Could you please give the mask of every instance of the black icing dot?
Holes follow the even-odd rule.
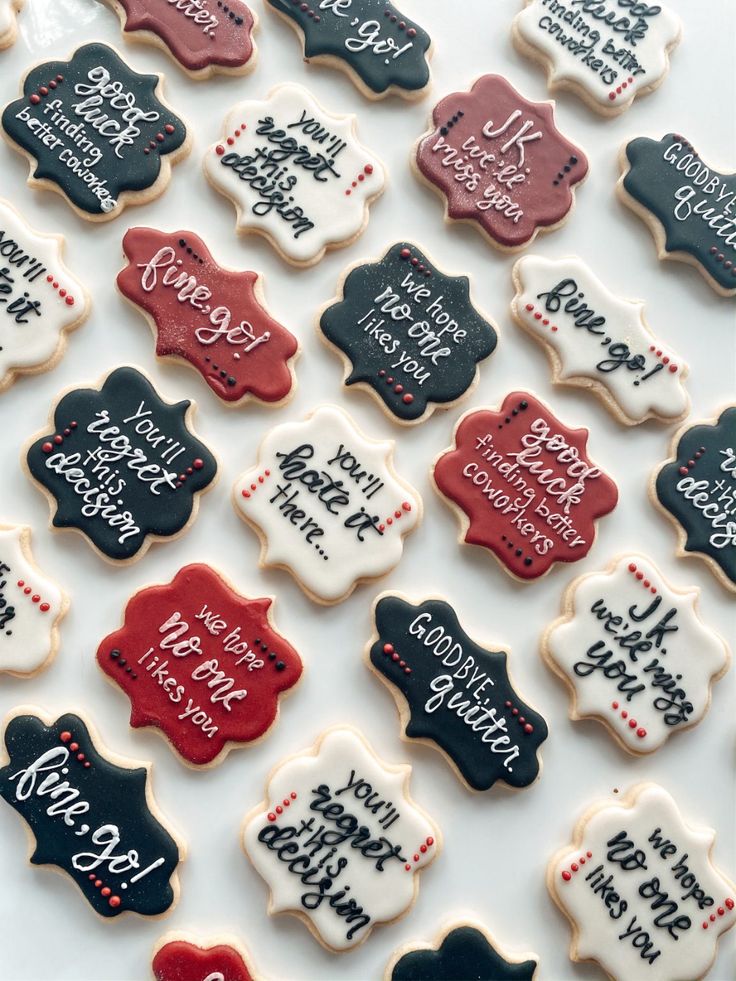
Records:
[[[532,562],[532,558],[528,557],[524,559],[524,565],[527,566],[531,566]]]
[[[518,557],[521,557],[523,553],[522,550],[517,548],[515,551],[515,555]]]
[[[268,655],[269,660],[275,660],[277,655],[276,654],[275,652],[271,651]]]
[[[256,638],[254,642],[256,645],[260,645],[261,644],[261,640],[260,638]]]
[[[528,407],[528,402],[525,400],[520,403],[520,408],[525,411]]]
[[[277,671],[282,671],[286,668],[285,662],[281,661],[278,661],[275,667]]]
[[[236,382],[236,380],[233,376],[229,376],[227,379],[227,383],[230,387],[235,386]]]
[[[117,659],[120,655],[121,652],[118,649],[114,649],[110,651],[110,657],[114,659]]]

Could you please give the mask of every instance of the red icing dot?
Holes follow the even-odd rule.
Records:
[[[121,902],[121,898],[116,895],[110,896],[109,903],[110,907],[116,908],[120,906]]]
[[[413,403],[414,398],[413,395],[407,393],[403,396],[402,400],[405,404],[409,405],[409,404]]]
[[[297,793],[295,792],[291,792],[290,796],[292,800],[296,800],[297,798]]]
[[[76,753],[77,752],[79,748],[79,744],[75,742],[71,742],[69,747],[71,751]]]
[[[407,502],[403,502],[402,505],[402,509],[406,512],[410,512],[411,510],[411,505]]]
[[[164,128],[167,134],[171,134],[175,131],[175,127],[171,124],[166,124]]]
[[[374,169],[372,165],[371,164],[367,164],[364,168],[364,170],[365,174],[370,175],[373,173]]]
[[[428,846],[432,846],[434,844],[434,840],[432,836],[428,837],[427,836],[426,843]]]
[[[533,727],[531,724],[527,723],[524,727],[524,732],[528,734],[532,733],[533,731]]]
[[[419,854],[415,853],[413,857],[414,862],[418,862],[420,858]]]
[[[592,858],[592,852],[588,851],[586,853],[587,858]]]
[[[101,889],[101,895],[102,895],[106,897],[110,896],[112,891],[109,887],[105,887]]]
[[[39,96],[35,93],[30,96],[30,102],[35,105],[39,103],[41,101]]]
[[[222,156],[225,152],[225,148],[221,145],[217,145],[215,151],[217,155]]]
[[[406,864],[405,866],[405,870],[408,872],[412,871],[411,870],[411,866],[410,864]]]
[[[624,709],[621,713],[621,717],[625,719],[628,717],[628,712],[625,710]]]
[[[573,872],[577,872],[579,868],[578,864],[576,863],[572,863],[571,866],[571,868]]]
[[[276,819],[276,815],[272,812],[267,815],[268,819],[270,822],[274,822]]]
[[[32,601],[33,603],[37,603],[40,601],[40,597],[37,593],[32,596]]]
[[[386,645],[385,643],[383,650],[386,655],[394,653],[394,648],[392,644],[388,643]]]
[[[85,759],[85,754],[80,752],[81,753],[78,753],[76,757],[78,761],[83,762]]]
[[[61,445],[63,441],[63,437],[62,436],[58,434],[54,436],[53,441],[56,445]]]
[[[400,253],[400,257],[403,259],[408,259],[410,256],[410,250],[407,248],[403,248]]]
[[[637,731],[637,736],[640,738],[645,738],[647,734],[646,730],[643,728],[639,728]]]
[[[194,460],[192,465],[195,470],[200,470],[204,467],[204,463],[202,459],[198,458]]]
[[[94,883],[95,888],[99,888],[98,889],[102,886],[102,881],[98,879],[96,879]]]
[[[612,708],[615,710],[617,710],[619,706],[619,704],[617,701],[613,701],[615,702],[612,702]]]
[[[564,881],[569,881],[571,880],[571,876],[570,872],[566,871],[562,871],[562,877]]]
[[[60,739],[64,744],[70,741],[72,737],[70,731],[63,731],[60,735]]]
[[[277,814],[281,814],[283,813],[283,809],[280,805],[276,807],[275,810]]]
[[[42,444],[42,451],[45,453],[50,453],[53,449],[53,445],[52,443],[47,441]]]
[[[420,852],[423,854],[427,852],[427,846],[424,844],[423,843],[420,847]]]
[[[635,719],[630,719],[628,723],[629,727],[632,729],[636,729],[637,725],[637,723]]]
[[[95,879],[96,878],[94,873],[90,873],[88,877],[90,881],[94,881]]]

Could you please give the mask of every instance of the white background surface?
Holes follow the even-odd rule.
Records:
[[[714,858],[726,874],[735,875],[734,800],[736,670],[715,689],[712,711],[700,727],[674,739],[652,758],[630,758],[597,722],[570,723],[567,691],[539,659],[538,636],[558,613],[561,594],[573,575],[604,567],[620,550],[644,549],[675,585],[700,585],[705,621],[734,640],[734,601],[699,560],[675,560],[675,531],[651,506],[646,493],[650,470],[668,455],[672,431],[652,423],[631,430],[616,423],[597,400],[582,391],[552,387],[543,349],[513,325],[509,313],[512,258],[494,252],[471,227],[443,225],[441,201],[412,177],[407,157],[435,102],[487,71],[504,73],[526,97],[541,101],[547,94],[543,71],[514,52],[508,32],[520,0],[405,0],[406,14],[415,15],[436,39],[434,91],[420,104],[366,102],[342,73],[303,66],[295,33],[253,0],[261,19],[258,68],[250,77],[191,83],[161,50],[122,42],[117,16],[91,0],[28,0],[15,47],[0,55],[0,102],[16,98],[18,80],[31,62],[67,56],[80,43],[101,39],[119,46],[135,69],[166,73],[165,98],[192,126],[195,146],[161,199],[100,227],[79,220],[59,196],[26,188],[27,162],[0,140],[0,195],[12,199],[36,228],[67,235],[67,263],[94,295],[90,320],[71,336],[67,356],[52,373],[21,381],[0,398],[2,453],[0,519],[33,526],[33,551],[43,570],[61,581],[72,599],[56,662],[34,680],[0,680],[0,715],[26,702],[55,714],[76,709],[90,716],[111,750],[154,763],[153,787],[162,812],[189,844],[178,907],[163,921],[130,916],[107,922],[97,919],[68,877],[28,866],[25,824],[10,807],[0,806],[0,977],[5,981],[138,981],[149,977],[152,945],[168,930],[193,930],[203,937],[228,931],[245,942],[258,969],[269,978],[379,979],[392,951],[406,941],[431,939],[446,919],[465,910],[480,917],[508,950],[537,952],[541,979],[596,978],[600,970],[568,961],[569,928],[544,887],[547,860],[570,836],[574,822],[588,804],[642,780],[656,780],[672,791],[689,820],[719,829]],[[331,297],[341,269],[357,259],[377,257],[388,243],[413,238],[447,271],[471,274],[476,302],[498,323],[500,342],[467,406],[497,406],[508,391],[524,385],[547,400],[567,424],[590,426],[590,454],[619,482],[621,505],[599,525],[598,539],[587,559],[526,587],[511,581],[487,552],[457,545],[457,520],[429,488],[429,463],[448,443],[459,408],[411,430],[398,429],[365,394],[342,392],[342,365],[314,335],[314,312]],[[240,850],[239,827],[244,814],[262,799],[266,774],[281,757],[311,744],[321,728],[346,721],[361,728],[384,759],[413,763],[412,796],[441,824],[445,851],[422,877],[418,901],[409,917],[375,931],[359,951],[340,956],[325,952],[293,916],[266,917],[267,889]],[[709,417],[734,394],[736,341],[733,301],[721,299],[689,266],[658,263],[649,231],[614,196],[619,146],[634,135],[683,131],[710,163],[728,171],[735,158],[733,61],[736,8],[732,0],[670,0],[684,21],[684,37],[663,88],[614,121],[602,120],[569,95],[558,100],[559,127],[590,154],[591,171],[568,225],[533,246],[548,257],[578,253],[621,295],[646,299],[649,323],[690,363],[694,419]],[[148,583],[168,581],[184,563],[212,562],[248,596],[276,595],[275,623],[302,653],[306,668],[303,684],[282,705],[282,719],[269,738],[255,748],[234,751],[215,771],[191,772],[155,732],[128,729],[129,700],[105,681],[93,658],[99,640],[118,625],[127,596]],[[132,568],[113,568],[97,557],[78,534],[49,532],[47,500],[28,482],[17,460],[21,445],[42,428],[56,393],[70,384],[87,384],[123,362],[144,367],[165,397],[197,400],[196,429],[221,459],[220,483],[202,499],[198,522],[177,542],[156,546]],[[402,564],[380,584],[359,588],[345,604],[324,610],[308,601],[287,573],[258,570],[258,538],[235,516],[228,497],[235,477],[254,461],[258,443],[269,425],[303,416],[323,400],[342,404],[370,436],[397,438],[396,469],[419,489],[427,506],[423,526],[408,538]],[[229,108],[243,98],[259,98],[285,78],[307,84],[328,110],[357,112],[360,139],[386,162],[391,181],[361,240],[306,272],[294,272],[261,239],[235,237],[232,205],[205,184],[200,162]],[[541,780],[528,791],[470,794],[437,752],[400,742],[398,716],[390,693],[366,670],[361,652],[371,633],[370,604],[376,593],[391,586],[419,599],[434,593],[446,596],[473,637],[510,646],[512,679],[550,723]],[[296,398],[285,409],[226,410],[193,370],[154,361],[151,329],[115,292],[123,233],[134,223],[199,232],[222,264],[264,272],[267,304],[302,342]],[[736,930],[726,935],[710,977],[725,981],[736,974]]]

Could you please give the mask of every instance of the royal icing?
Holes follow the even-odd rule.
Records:
[[[79,47],[68,61],[50,61],[32,68],[25,77],[22,97],[7,105],[2,115],[2,125],[11,142],[35,161],[31,181],[50,182],[84,215],[101,221],[121,214],[128,195],[156,189],[160,193],[171,168],[166,155],[182,156],[187,133],[184,123],[168,109],[159,96],[160,76],[139,74],[131,69],[112,48],[98,42]]]
[[[420,175],[446,198],[446,213],[451,219],[474,222],[493,244],[505,249],[518,249],[530,244],[540,230],[550,229],[563,221],[573,207],[575,186],[586,178],[589,164],[581,149],[563,137],[555,125],[553,103],[536,103],[526,100],[500,75],[485,75],[475,82],[470,92],[456,92],[441,101],[432,112],[433,130],[419,140],[416,149],[416,164]]]
[[[279,403],[289,396],[294,385],[293,361],[298,351],[298,342],[290,332],[270,316],[260,301],[260,276],[254,272],[235,272],[217,265],[202,239],[188,231],[165,233],[149,228],[132,228],[124,235],[123,248],[129,264],[117,277],[117,284],[122,294],[150,318],[156,330],[156,354],[185,360],[194,366],[217,396],[228,404],[240,403],[250,396],[267,403]]]
[[[66,269],[61,258],[63,240],[58,236],[41,234],[30,228],[7,201],[0,199],[0,391],[11,385],[16,375],[28,371],[37,371],[50,361],[54,361],[65,346],[64,334],[78,325],[87,316],[89,301],[84,288]]]
[[[736,404],[724,409],[717,421],[690,426],[677,436],[672,458],[661,467],[655,477],[655,494],[661,507],[678,527],[685,552],[698,554],[710,564],[728,588],[736,589]]]
[[[698,589],[676,590],[664,580],[654,563],[637,554],[618,558],[606,572],[589,574],[571,585],[566,600],[568,613],[546,632],[543,644],[545,654],[574,690],[574,718],[591,716],[603,721],[625,748],[638,753],[652,752],[664,744],[670,735],[699,723],[709,709],[711,684],[724,671],[731,657],[723,639],[704,625],[697,613]]]
[[[188,71],[206,77],[218,69],[241,70],[250,63],[255,51],[252,35],[255,21],[253,13],[241,0],[228,0],[227,6],[220,0],[124,0],[107,0],[122,8],[125,32],[148,32],[160,39],[176,60]]]
[[[230,945],[221,943],[207,947],[201,946],[182,939],[176,939],[165,943],[158,949],[153,958],[152,969],[155,981],[254,981],[253,974],[240,952]]]
[[[14,43],[17,35],[17,25],[16,21],[17,13],[21,8],[26,0],[0,0],[0,50],[8,47]]]
[[[196,514],[198,495],[212,483],[218,470],[215,458],[187,427],[192,403],[186,400],[174,404],[163,401],[144,374],[129,366],[113,370],[97,388],[72,389],[58,401],[53,414],[54,431],[37,437],[27,450],[27,465],[33,479],[54,503],[53,526],[77,528],[104,557],[122,561],[142,557],[153,538],[169,538],[178,534]]]
[[[506,959],[492,944],[484,931],[470,924],[462,924],[444,932],[439,943],[432,947],[424,946],[413,947],[393,962],[386,974],[386,981],[447,981],[451,979],[492,979],[496,981],[533,981],[537,967],[536,958],[523,961]]]
[[[537,753],[548,732],[545,720],[519,698],[508,677],[506,651],[490,651],[473,642],[460,625],[454,609],[442,600],[427,600],[416,606],[391,593],[378,598],[374,610],[376,635],[369,649],[369,661],[375,672],[405,699],[409,713],[403,730],[408,738],[430,741],[447,754],[463,780],[475,790],[488,790],[498,779],[515,788],[526,787],[536,779],[541,769]]]
[[[417,97],[429,86],[430,76],[428,53],[432,43],[429,34],[387,0],[314,0],[309,4],[294,0],[267,0],[271,7],[286,18],[302,36],[305,59],[324,58],[340,60],[357,78],[359,85],[375,95],[382,96],[394,91],[401,95]]]
[[[58,626],[66,611],[67,603],[65,596],[55,583],[41,574],[33,561],[30,545],[31,533],[29,528],[21,526],[0,526],[0,673],[5,672],[21,676],[30,675],[44,666],[54,653],[57,645]]]
[[[525,0],[526,6],[514,21],[514,33],[520,47],[534,56],[541,55],[549,67],[550,90],[568,86],[593,102],[599,110],[608,113],[620,113],[629,108],[636,97],[657,87],[664,79],[669,67],[669,54],[680,41],[681,25],[679,18],[667,6],[634,0],[561,0]]]
[[[672,797],[658,785],[644,784],[635,788],[625,800],[603,802],[581,820],[573,844],[556,855],[549,866],[549,882],[553,897],[570,920],[575,932],[570,954],[576,962],[593,958],[612,979],[646,978],[655,981],[684,981],[705,976],[715,957],[719,936],[736,922],[736,888],[712,865],[710,853],[716,835],[709,829],[693,829],[685,823]]]
[[[276,87],[265,101],[240,102],[226,117],[222,140],[210,147],[204,159],[205,173],[215,188],[234,201],[237,213],[236,230],[264,234],[285,258],[297,264],[310,265],[320,260],[327,249],[346,245],[360,234],[368,219],[368,205],[382,192],[385,179],[383,165],[357,141],[354,116],[337,116],[323,110],[308,91],[298,85],[288,84]]]
[[[422,502],[415,490],[394,474],[391,461],[394,441],[376,441],[363,436],[346,413],[334,406],[321,406],[304,421],[281,424],[270,431],[261,445],[257,465],[246,471],[234,484],[235,509],[258,531],[263,543],[262,558],[265,564],[287,568],[306,591],[320,602],[335,603],[348,596],[359,581],[377,578],[389,572],[401,559],[404,537],[415,528],[421,518]]]
[[[297,684],[303,668],[298,653],[270,626],[271,599],[248,600],[233,591],[215,571],[204,564],[192,564],[181,569],[170,584],[147,587],[134,595],[126,606],[123,626],[100,642],[96,661],[107,676],[127,694],[131,702],[131,727],[158,726],[184,760],[195,765],[211,763],[222,756],[229,743],[249,743],[263,736],[276,720],[280,695]]]
[[[625,146],[624,171],[621,183],[624,202],[630,205],[636,213],[647,212],[647,220],[654,220],[663,241],[663,257],[691,262],[718,291],[730,296],[736,294],[736,175],[722,173],[707,165],[684,137],[669,133],[658,141],[647,138],[634,139]]]
[[[293,912],[303,917],[316,937],[328,947],[340,951],[351,949],[365,940],[375,925],[396,919],[407,911],[418,892],[419,872],[434,860],[439,848],[438,829],[408,797],[409,766],[389,766],[379,759],[360,735],[350,728],[335,728],[325,732],[313,748],[289,759],[273,770],[266,788],[266,801],[246,818],[242,837],[246,854],[270,888],[270,912]]]
[[[366,386],[399,421],[408,423],[426,420],[435,408],[458,401],[478,379],[477,364],[496,350],[497,330],[478,313],[470,300],[469,281],[465,276],[453,277],[440,272],[414,244],[401,242],[390,247],[380,261],[356,265],[344,279],[341,296],[321,314],[319,326],[326,339],[351,362],[351,369],[345,380],[346,385],[360,384]]]
[[[645,320],[643,303],[618,298],[606,288],[584,262],[574,258],[552,260],[538,256],[524,256],[513,269],[516,295],[511,308],[519,325],[548,348],[552,355],[555,382],[591,387],[608,402],[612,401],[617,415],[628,424],[636,424],[652,417],[669,420],[679,419],[688,411],[689,400],[682,381],[688,370],[680,357],[653,335]]]
[[[178,845],[164,825],[152,814],[148,785],[149,769],[145,766],[131,768],[110,762],[96,747],[84,722],[75,714],[65,714],[49,725],[35,714],[21,714],[8,721],[4,737],[9,761],[0,772],[0,796],[24,818],[35,839],[35,848],[30,860],[35,865],[55,865],[72,879],[94,910],[103,917],[115,917],[128,910],[147,916],[161,915],[175,903],[175,876],[180,857]]]
[[[587,453],[588,430],[566,428],[543,403],[527,392],[514,392],[506,397],[500,411],[476,410],[464,414],[456,428],[453,447],[442,453],[433,466],[436,489],[462,513],[464,542],[488,548],[511,574],[525,581],[541,577],[557,562],[573,562],[585,557],[595,541],[595,521],[613,510],[619,497],[615,482],[591,461]]]

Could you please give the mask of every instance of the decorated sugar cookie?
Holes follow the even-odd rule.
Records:
[[[394,921],[408,912],[417,895],[420,872],[434,860],[440,848],[439,830],[408,796],[411,767],[388,765],[378,758],[360,734],[350,727],[327,729],[312,748],[287,759],[273,770],[267,782],[266,799],[246,817],[243,828],[243,846],[247,855],[270,889],[269,913],[290,912],[301,918],[320,944],[338,953],[361,945],[377,924]]]
[[[105,0],[119,16],[126,39],[152,44],[167,51],[192,78],[209,79],[214,73],[245,74],[255,67],[257,55],[252,35],[257,22],[255,14],[242,0],[228,0],[227,4],[218,0]]]
[[[703,559],[726,588],[736,592],[736,404],[722,410],[718,419],[694,425],[689,424],[675,436],[670,459],[655,472],[652,481],[652,500],[674,524],[678,533],[678,556],[696,555]]]
[[[58,626],[68,609],[68,600],[56,583],[44,576],[36,566],[31,551],[31,529],[23,526],[0,525],[0,675],[4,672],[20,677],[32,676],[48,664],[58,649]]]
[[[389,572],[401,559],[405,536],[417,526],[422,516],[422,503],[416,491],[395,474],[392,463],[393,441],[376,441],[363,435],[345,412],[334,406],[321,406],[303,421],[282,424],[269,431],[260,448],[257,463],[237,479],[233,495],[235,511],[251,525],[262,540],[261,564],[287,569],[313,600],[330,605],[346,598],[359,582],[378,578]]]
[[[10,386],[18,375],[35,373],[51,369],[63,355],[66,344],[66,333],[74,329],[87,317],[90,299],[81,284],[65,267],[61,259],[64,239],[60,236],[43,234],[32,229],[6,200],[0,199],[0,392]]]
[[[698,589],[677,590],[668,584],[652,561],[640,555],[622,555],[605,572],[588,574],[572,583],[563,600],[564,615],[545,632],[541,648],[549,666],[565,680],[573,693],[572,719],[593,717],[604,723],[620,744],[628,751],[641,754],[655,751],[673,734],[692,727],[702,720],[710,705],[711,686],[728,668],[731,655],[724,641],[701,621],[697,611]]]
[[[507,572],[521,581],[534,580],[546,574],[555,562],[575,562],[587,555],[595,540],[596,520],[611,512],[619,501],[616,484],[587,456],[588,429],[571,429],[560,422],[546,405],[528,392],[514,392],[507,396],[499,411],[484,409],[470,411],[461,418],[455,430],[453,446],[436,458],[433,473],[435,487],[459,516],[464,543],[482,546],[493,553]]]
[[[50,501],[53,528],[72,528],[82,533],[101,556],[116,562],[134,561],[143,556],[153,540],[171,539],[181,534],[196,516],[199,495],[212,485],[218,468],[214,456],[193,434],[189,426],[194,404],[187,400],[171,404],[162,399],[145,375],[128,365],[111,371],[95,388],[71,388],[58,401],[49,420],[51,431],[38,435],[25,451],[29,475]]]
[[[717,292],[725,296],[736,296],[736,237],[733,214],[736,203],[736,174],[721,172],[705,162],[684,136],[669,134],[658,140],[642,137],[631,141],[623,147],[621,155],[622,177],[617,187],[622,201],[645,221],[653,235],[660,259],[672,259],[693,265]]]
[[[59,192],[80,216],[92,221],[105,221],[120,215],[127,204],[142,204],[161,194],[170,180],[171,165],[189,153],[189,135],[184,122],[169,109],[160,95],[161,75],[142,75],[131,69],[110,46],[95,42],[78,48],[68,61],[48,61],[30,69],[24,80],[21,97],[7,105],[2,114],[2,126],[11,144],[28,158],[30,165],[29,185]]]
[[[430,84],[429,59],[432,53],[432,39],[422,28],[387,0],[312,0],[307,4],[297,0],[267,0],[267,6],[289,23],[301,38],[305,60],[344,70],[362,93],[370,99],[380,99],[393,93],[408,99],[422,98]]]
[[[298,266],[309,266],[319,261],[327,250],[348,245],[360,235],[368,222],[368,206],[382,193],[385,181],[383,165],[357,141],[354,116],[338,116],[325,111],[306,89],[292,83],[273,88],[266,100],[238,103],[225,118],[222,139],[207,150],[204,161],[205,174],[212,185],[233,202],[237,213],[236,230],[241,233],[253,232],[265,236],[284,259]]]
[[[122,294],[144,313],[156,337],[156,355],[190,363],[225,405],[243,405],[250,397],[274,406],[288,401],[295,386],[293,362],[298,352],[298,341],[288,330],[270,316],[264,307],[260,276],[254,272],[236,272],[217,265],[203,241],[190,231],[166,233],[149,228],[132,228],[124,236],[123,247],[129,265],[118,274],[117,284]]]
[[[240,945],[229,939],[201,945],[184,936],[172,934],[164,937],[154,951],[152,970],[155,981],[254,981],[255,975],[253,970],[249,965],[249,958]]]
[[[525,6],[513,22],[512,37],[518,50],[547,68],[550,91],[570,90],[580,97],[594,110],[604,115],[617,115],[629,109],[635,98],[651,93],[662,84],[669,70],[669,56],[681,39],[681,22],[672,9],[664,4],[640,3],[633,0],[611,0],[605,3],[588,0],[571,7],[542,0],[524,0]]]
[[[595,960],[612,979],[648,978],[652,981],[681,981],[704,977],[715,959],[719,937],[736,923],[736,887],[716,868],[711,854],[715,837],[713,830],[686,825],[673,798],[659,785],[647,783],[635,786],[625,798],[598,802],[578,821],[572,845],[559,851],[549,864],[547,880],[551,896],[570,922],[573,932],[569,955],[573,961]]]
[[[546,347],[552,365],[554,382],[588,388],[600,397],[619,420],[628,425],[634,425],[651,418],[670,423],[683,417],[689,409],[689,398],[682,384],[689,368],[673,351],[654,336],[644,317],[644,304],[621,299],[609,291],[584,262],[573,257],[555,260],[529,255],[520,259],[514,268],[513,275],[516,293],[511,309],[518,325]]]
[[[35,847],[29,861],[36,865],[55,866],[71,878],[95,912],[108,919],[129,911],[150,917],[166,913],[178,900],[177,866],[184,858],[184,850],[161,821],[150,791],[150,764],[138,764],[98,749],[99,742],[86,721],[70,712],[49,723],[35,708],[20,708],[6,720],[4,739],[7,763],[0,771],[0,795],[26,822]]]
[[[409,242],[400,242],[390,247],[380,261],[358,264],[347,271],[340,285],[338,298],[322,311],[319,321],[320,335],[342,356],[346,366],[345,386],[357,385],[375,396],[390,416],[400,423],[422,422],[437,408],[450,408],[472,391],[478,381],[478,363],[493,354],[497,341],[496,328],[475,310],[470,298],[469,281],[465,276],[450,276],[438,270],[422,251]]]
[[[486,74],[476,81],[469,92],[456,92],[442,100],[433,110],[431,130],[416,143],[413,165],[418,177],[445,199],[445,218],[473,223],[494,247],[507,251],[516,251],[529,245],[540,231],[550,231],[562,224],[573,208],[575,189],[587,176],[588,162],[582,150],[564,137],[557,128],[554,117],[554,102],[534,103],[523,98],[504,77]]]
[[[545,720],[521,699],[509,681],[506,650],[488,650],[475,643],[464,631],[453,608],[443,600],[431,599],[415,605],[397,594],[383,593],[374,604],[375,633],[367,649],[367,664],[396,697],[405,738],[432,744],[445,755],[462,781],[472,790],[489,790],[498,779],[514,789],[528,786],[538,778],[542,766],[537,752],[549,733]]]
[[[17,28],[16,17],[26,0],[0,0],[0,50],[10,47],[15,41],[17,36]]]
[[[431,944],[406,944],[393,955],[384,975],[384,981],[465,981],[472,978],[481,981],[531,981],[535,978],[538,964],[536,955],[522,955],[523,959],[507,956],[484,927],[474,922],[464,921],[445,929]]]
[[[303,668],[298,653],[271,625],[271,599],[248,600],[236,593],[215,570],[201,563],[183,567],[170,583],[143,588],[130,599],[125,610],[123,627],[103,639],[97,651],[97,663],[107,677],[127,694],[131,702],[131,724],[134,728],[153,726],[160,729],[186,763],[200,766],[222,761],[231,746],[253,742],[265,735],[278,718],[279,696],[297,684]]]

